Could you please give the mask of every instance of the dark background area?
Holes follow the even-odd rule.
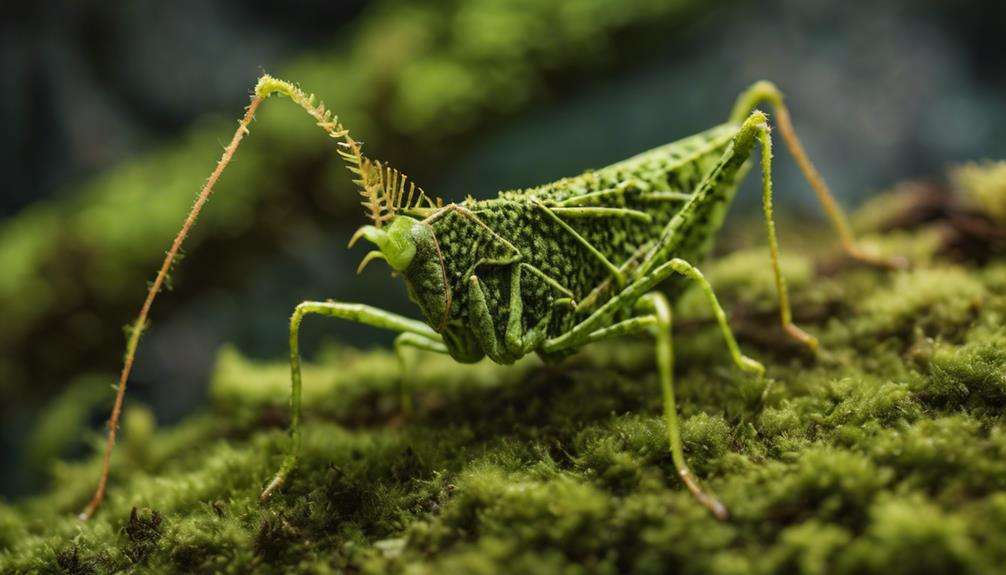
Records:
[[[490,196],[500,189],[532,185],[608,164],[725,121],[737,93],[756,79],[772,79],[787,93],[796,125],[813,159],[846,205],[855,205],[871,192],[907,178],[938,177],[948,163],[1006,156],[1006,40],[1006,9],[1001,2],[875,2],[864,7],[842,2],[775,0],[767,3],[723,2],[633,49],[622,50],[622,59],[598,72],[565,74],[560,85],[549,86],[547,101],[486,129],[464,150],[421,182],[427,190],[449,199]],[[0,118],[7,137],[0,139],[1,215],[13,219],[33,202],[66,198],[102,171],[179,138],[193,123],[208,117],[237,118],[257,75],[300,53],[340,45],[341,35],[372,7],[363,1],[283,3],[185,0],[177,2],[58,2],[3,7],[0,36]],[[268,250],[226,288],[198,292],[199,275],[184,276],[192,294],[167,316],[154,309],[155,326],[142,346],[128,401],[152,404],[161,423],[175,421],[201,404],[217,348],[228,340],[255,357],[282,358],[286,351],[286,318],[297,301],[328,297],[369,303],[412,314],[402,288],[382,270],[351,275],[360,254],[343,249],[353,228],[363,222],[362,214],[321,229],[294,229],[280,246]],[[0,441],[6,479],[0,482],[0,494],[11,496],[37,490],[39,475],[21,471],[23,439],[48,396],[8,409]],[[779,212],[818,215],[818,210],[788,157],[780,152],[776,182]],[[366,346],[388,342],[382,334],[346,325],[311,324],[305,337],[310,350],[325,336]],[[758,197],[749,186],[739,199],[734,217],[758,215]],[[96,408],[91,424],[98,430],[105,413]],[[121,326],[130,316],[102,318]],[[782,229],[782,243],[799,241]],[[137,286],[134,303],[141,304],[143,286]],[[207,157],[207,174],[216,158]]]

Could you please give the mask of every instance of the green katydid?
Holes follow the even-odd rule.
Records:
[[[844,214],[796,138],[780,91],[770,82],[758,82],[742,93],[726,123],[602,169],[526,190],[503,192],[493,199],[446,204],[427,195],[399,171],[363,155],[361,145],[329,110],[292,84],[266,75],[260,78],[244,117],[170,248],[131,331],[111,417],[99,486],[81,517],[87,519],[98,509],[105,495],[110,462],[127,383],[138,343],[152,304],[193,224],[245,135],[259,105],[271,95],[281,94],[303,108],[334,139],[361,192],[371,222],[357,230],[349,245],[363,238],[376,245],[359,266],[383,258],[406,282],[411,300],[418,304],[425,321],[410,319],[368,305],[337,302],[304,302],[296,306],[290,324],[291,405],[290,448],[280,468],[261,494],[263,501],[281,487],[297,466],[301,442],[301,380],[298,335],[302,319],[309,314],[336,317],[398,332],[395,347],[401,358],[406,347],[449,355],[460,362],[471,363],[486,357],[505,365],[533,352],[548,361],[563,357],[593,342],[629,334],[650,334],[653,338],[670,450],[677,472],[696,500],[721,519],[728,517],[725,506],[702,488],[687,466],[682,448],[673,387],[672,303],[689,281],[697,285],[710,304],[734,363],[743,371],[761,377],[765,367],[742,354],[712,289],[695,264],[708,254],[756,145],[760,144],[764,213],[782,326],[797,341],[816,351],[817,339],[793,324],[785,282],[778,265],[778,248],[772,211],[772,147],[768,117],[755,107],[764,102],[772,106],[785,141],[822,205],[849,255],[877,266],[900,267],[905,262],[871,255],[858,248]],[[403,408],[409,395],[403,390]]]

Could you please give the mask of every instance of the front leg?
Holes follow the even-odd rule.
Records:
[[[336,302],[309,302],[300,303],[295,309],[290,322],[290,339],[291,393],[290,401],[291,411],[291,422],[290,426],[291,446],[278,471],[272,480],[260,495],[262,502],[267,501],[275,491],[283,485],[287,477],[297,464],[301,446],[301,388],[302,388],[299,346],[299,332],[301,321],[305,315],[312,314],[329,316],[399,332],[429,341],[431,349],[437,343],[443,344],[440,335],[425,323],[407,318],[367,305]]]

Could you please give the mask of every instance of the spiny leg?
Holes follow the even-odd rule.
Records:
[[[301,322],[304,316],[311,314],[321,315],[343,319],[426,338],[432,342],[440,342],[440,336],[434,330],[424,323],[397,315],[368,305],[333,302],[309,302],[300,303],[295,309],[290,322],[290,339],[291,393],[290,401],[291,411],[291,422],[290,426],[291,446],[275,476],[261,494],[260,498],[263,502],[268,500],[272,493],[281,487],[289,474],[297,464],[301,445],[301,375],[299,345],[299,331]]]
[[[448,349],[441,341],[432,339],[427,336],[408,332],[397,336],[394,342],[394,347],[400,368],[399,391],[400,395],[402,412],[407,416],[412,414],[412,406],[411,387],[409,383],[410,371],[406,355],[406,348],[412,348],[417,350],[448,354]]]
[[[730,122],[740,124],[754,109],[760,102],[767,102],[771,104],[776,115],[776,122],[783,136],[784,141],[806,179],[814,191],[839,237],[844,250],[854,259],[873,265],[895,269],[907,267],[908,261],[901,257],[886,258],[866,252],[859,246],[852,231],[845,213],[835,200],[828,186],[808,156],[793,127],[788,109],[783,100],[783,94],[773,83],[766,81],[758,81],[739,96],[731,113]]]

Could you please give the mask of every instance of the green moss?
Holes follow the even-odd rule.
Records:
[[[908,574],[920,573],[949,574],[983,573],[994,566],[983,562],[964,517],[943,511],[919,496],[885,497],[871,508],[872,522],[863,536],[852,543],[840,563],[841,569],[852,572],[864,572]]]
[[[810,520],[785,529],[779,536],[779,543],[771,552],[769,560],[770,569],[778,572],[799,573],[821,575],[835,571],[835,566],[843,556],[853,536],[848,530],[838,526],[814,520]]]
[[[987,214],[1001,225],[1006,225],[1006,160],[996,162],[972,163],[960,166],[952,170],[951,175],[953,181],[968,206]]]
[[[793,348],[778,332],[770,277],[758,271],[766,255],[762,249],[745,250],[704,266],[732,316],[742,347],[769,367],[766,381],[752,381],[731,367],[716,327],[689,295],[679,305],[677,383],[685,451],[694,470],[730,507],[732,519],[719,523],[694,501],[677,478],[669,453],[649,340],[641,339],[594,345],[556,367],[530,358],[508,368],[487,363],[461,366],[442,356],[422,355],[413,374],[416,413],[406,422],[397,409],[396,359],[388,349],[366,351],[330,346],[304,367],[305,431],[303,460],[289,484],[266,506],[257,497],[286,450],[288,366],[283,362],[251,361],[232,348],[221,350],[206,411],[170,428],[158,428],[149,411],[133,408],[127,414],[107,503],[95,520],[81,525],[74,517],[90,495],[100,462],[96,458],[56,464],[51,491],[15,505],[0,505],[0,572],[385,573],[789,573],[986,573],[1006,562],[1006,326],[1006,264],[1003,253],[988,252],[980,264],[952,261],[938,248],[912,271],[888,272],[845,264],[813,270],[807,263],[824,255],[810,246],[786,256],[797,322],[823,339],[824,351],[814,359]],[[899,242],[931,242],[930,228],[898,231]]]
[[[957,405],[967,402],[999,408],[1006,402],[1006,332],[989,332],[982,330],[972,335],[969,342],[961,346],[941,345],[928,357],[929,378],[920,381],[918,392],[927,402],[933,403]]]
[[[853,328],[857,336],[884,336],[903,333],[909,328],[926,330],[938,326],[942,329],[965,326],[974,318],[976,309],[980,307],[985,294],[985,288],[979,280],[960,267],[937,267],[896,274],[889,286],[877,291],[856,305],[860,314]]]

